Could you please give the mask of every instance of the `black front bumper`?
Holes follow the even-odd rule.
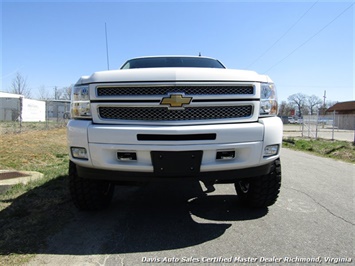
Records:
[[[269,173],[273,162],[265,165],[255,167],[223,171],[201,172],[196,173],[196,172],[186,175],[177,175],[171,174],[167,175],[163,175],[160,173],[148,172],[150,173],[142,172],[114,171],[110,170],[98,169],[84,167],[77,165],[77,172],[80,177],[85,178],[99,180],[104,180],[113,181],[119,183],[127,183],[148,182],[156,180],[172,180],[193,179],[200,180],[204,182],[219,183],[233,183],[239,179],[257,176],[264,175]]]

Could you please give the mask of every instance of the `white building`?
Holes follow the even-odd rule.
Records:
[[[21,116],[23,122],[43,122],[46,118],[45,114],[46,110],[46,102],[42,101],[27,99],[22,95],[0,92],[0,121],[12,121],[19,120]],[[20,117],[21,109],[21,101],[22,103],[22,114]]]

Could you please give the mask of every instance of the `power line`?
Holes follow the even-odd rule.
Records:
[[[268,52],[284,37],[297,25],[310,10],[320,1],[318,0],[317,1],[313,3],[311,7],[306,10],[292,26],[287,29],[285,33],[278,38],[271,46],[267,49],[256,59],[250,64],[246,67],[246,69],[252,66],[253,65]]]
[[[266,73],[285,60],[302,47],[310,41],[319,34],[326,28],[330,25],[342,15],[355,4],[355,3],[352,3],[351,5],[346,8],[339,14],[333,19],[318,31],[305,41],[301,44],[298,46],[286,56],[282,59],[273,65],[264,72],[264,74]]]

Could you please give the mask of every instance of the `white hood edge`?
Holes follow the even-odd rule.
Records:
[[[83,76],[78,80],[77,84],[103,83],[126,82],[163,82],[193,81],[197,82],[200,81],[204,82],[208,81],[238,82],[271,82],[271,79],[265,75],[260,75],[253,71],[229,69],[196,68],[145,68],[141,69],[136,69],[114,70],[96,72],[90,76]]]

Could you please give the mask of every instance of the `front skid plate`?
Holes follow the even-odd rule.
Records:
[[[132,172],[112,170],[89,168],[77,165],[78,176],[90,179],[116,181],[117,183],[132,182],[143,182],[159,180],[173,180],[180,179],[186,177],[185,175],[172,175],[166,176],[162,175],[158,175],[152,172]],[[269,173],[273,162],[264,165],[248,168],[231,170],[223,171],[201,172],[197,173],[191,178],[196,178],[202,181],[206,180],[210,182],[227,183],[235,183],[238,179],[263,175]]]

